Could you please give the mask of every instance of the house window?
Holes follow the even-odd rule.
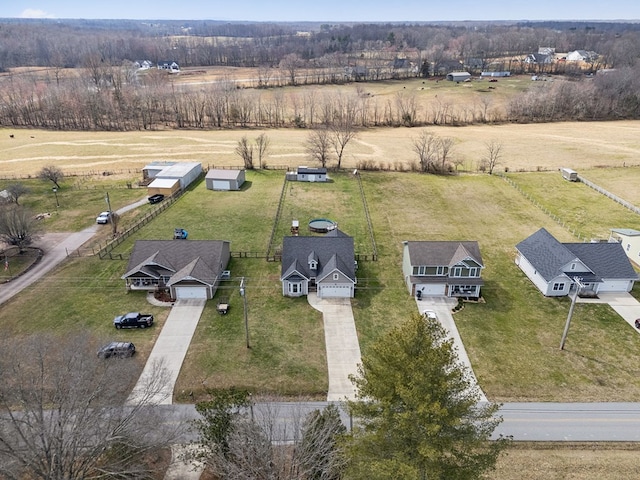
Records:
[[[437,266],[437,275],[441,276],[444,275],[444,268],[443,266],[439,266],[438,268]]]
[[[333,279],[334,281],[339,280],[339,275],[338,273],[334,273],[333,275]]]
[[[424,266],[419,266],[418,269],[418,275],[425,275],[426,271],[426,267]]]
[[[300,284],[298,283],[289,283],[289,293],[294,293],[292,294],[300,293],[301,291]]]
[[[452,276],[455,277],[459,277],[461,276],[462,268],[460,267],[454,267]]]
[[[553,286],[553,291],[563,291],[565,287],[565,284],[563,283],[554,283]]]
[[[474,267],[469,269],[469,277],[477,277],[479,269],[476,267]]]
[[[571,265],[571,270],[575,270],[576,266],[575,262],[574,264],[573,262]]]

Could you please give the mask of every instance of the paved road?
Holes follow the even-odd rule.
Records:
[[[307,295],[309,305],[323,313],[323,320],[325,335],[325,341],[328,371],[329,386],[327,398],[328,401],[341,401],[347,399],[351,400],[355,399],[356,391],[353,384],[349,378],[350,375],[356,375],[358,366],[361,362],[361,354],[350,299],[319,299],[315,293],[311,293]]]

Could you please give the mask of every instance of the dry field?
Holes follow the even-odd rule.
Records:
[[[44,165],[55,164],[68,173],[138,170],[147,163],[154,161],[200,161],[206,166],[241,165],[241,160],[234,151],[238,140],[245,134],[250,140],[265,132],[271,140],[271,148],[265,160],[269,166],[293,166],[313,163],[304,151],[309,129],[196,131],[88,132],[67,132],[9,129],[0,129],[0,177],[35,175]],[[497,170],[502,171],[506,167],[511,171],[555,170],[565,166],[580,170],[601,167],[620,167],[640,164],[640,120],[619,122],[569,123],[451,127],[432,127],[427,130],[443,137],[452,137],[456,141],[451,157],[461,160],[461,170],[476,171],[479,160],[485,155],[486,142],[496,139],[503,144],[502,158]],[[381,168],[405,169],[418,160],[412,149],[412,142],[421,130],[416,128],[380,128],[361,131],[356,139],[347,146],[343,160],[343,167],[353,168],[366,160]]]

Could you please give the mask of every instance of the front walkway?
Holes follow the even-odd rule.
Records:
[[[157,339],[139,379],[127,400],[127,404],[137,404],[150,390],[154,391],[152,397],[145,400],[158,404],[172,404],[173,391],[183,362],[207,300],[189,299],[176,301]],[[159,373],[160,369],[164,370],[161,379]],[[155,389],[151,384],[158,385]]]
[[[467,367],[473,382],[477,386],[480,396],[480,401],[487,402],[487,398],[479,385],[467,353],[458,331],[452,314],[452,310],[457,304],[457,298],[451,297],[424,297],[420,300],[416,300],[417,306],[420,313],[426,310],[433,310],[436,314],[440,323],[450,335],[454,343],[459,361]]]
[[[350,375],[356,375],[358,366],[361,362],[361,354],[350,299],[344,298],[318,299],[317,294],[314,292],[307,295],[308,303],[323,314],[324,329],[329,382],[327,401],[342,401],[346,399],[355,400],[356,389],[349,378]]]

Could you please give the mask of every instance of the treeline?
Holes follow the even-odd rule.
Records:
[[[467,65],[471,59],[486,64],[497,59],[517,60],[543,46],[553,47],[559,52],[578,50],[596,51],[602,56],[602,64],[619,67],[631,65],[640,55],[640,24],[620,23],[494,23],[462,22],[455,24],[339,24],[309,25],[198,21],[172,21],[92,20],[0,20],[0,71],[26,66],[67,68],[84,67],[88,57],[97,56],[104,63],[115,65],[138,60],[175,61],[183,67],[206,66],[241,66],[245,67],[276,66],[289,54],[295,54],[304,61],[313,63],[336,53],[346,56],[345,65],[357,65],[376,52],[407,58],[419,64],[425,61],[434,64],[456,61]]]
[[[506,105],[494,104],[490,95],[479,96],[475,102],[454,103],[449,100],[436,98],[426,101],[412,93],[403,91],[393,96],[373,96],[366,91],[366,84],[355,83],[350,93],[342,93],[310,86],[298,89],[240,89],[231,81],[201,85],[198,89],[177,86],[166,82],[167,76],[149,76],[143,85],[118,79],[104,88],[90,78],[80,78],[43,88],[39,82],[30,82],[24,78],[5,83],[0,94],[0,125],[65,130],[147,130],[171,128],[194,128],[205,129],[247,127],[267,128],[328,126],[346,117],[354,127],[444,125],[465,125],[478,123],[515,122],[542,122],[566,120],[607,120],[640,118],[640,64],[577,80],[568,80],[557,77],[550,81],[533,83],[527,92],[515,95]]]

